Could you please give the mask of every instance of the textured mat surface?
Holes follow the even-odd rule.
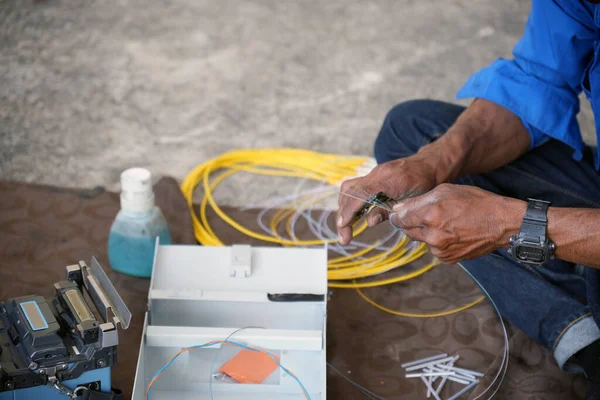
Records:
[[[398,317],[381,312],[365,302],[352,290],[335,290],[329,303],[328,338],[327,348],[329,361],[343,373],[386,399],[422,399],[426,395],[421,382],[404,378],[400,363],[425,356],[434,351],[458,352],[464,360],[461,365],[494,375],[502,346],[502,337],[496,315],[489,304],[483,304],[455,315],[441,318],[417,319]],[[119,207],[118,195],[100,189],[79,191],[24,184],[0,182],[0,299],[30,294],[52,295],[52,283],[63,279],[65,265],[96,255],[107,270],[106,243],[111,222]],[[512,328],[510,365],[507,378],[497,398],[523,400],[555,400],[583,398],[587,384],[582,378],[568,375],[558,369],[550,353]],[[457,266],[439,266],[421,277],[406,283],[369,290],[365,293],[390,308],[411,312],[435,312],[466,303],[479,295],[478,289]],[[118,363],[113,373],[114,385],[123,388],[129,398],[134,376],[149,281],[108,272],[133,314],[132,327],[122,335]],[[174,179],[161,179],[156,186],[157,201],[167,217],[175,243],[195,243],[187,208]],[[362,394],[330,370],[328,377],[328,396],[333,399],[362,399]],[[245,243],[250,242],[212,215],[213,228],[226,243]],[[256,228],[256,211],[229,210],[230,215],[248,227]],[[445,399],[461,386],[449,385],[444,392]],[[403,272],[419,267],[411,264]],[[378,235],[378,231],[371,231],[372,238]]]

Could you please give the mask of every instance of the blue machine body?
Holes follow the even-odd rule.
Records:
[[[111,392],[111,368],[117,361],[118,335],[115,320],[108,315],[108,309],[115,310],[123,324],[128,326],[131,315],[94,258],[91,270],[85,263],[67,267],[67,280],[54,284],[55,294],[51,299],[33,295],[10,299],[0,303],[0,400],[69,400],[68,394],[88,390]],[[85,294],[89,295],[101,319],[97,319],[85,299]],[[124,316],[123,310],[128,314]]]

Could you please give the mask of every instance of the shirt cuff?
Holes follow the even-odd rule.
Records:
[[[539,129],[529,123],[525,121],[521,118],[522,122],[529,133],[530,137],[530,145],[529,150],[539,146],[545,143],[551,139],[551,137],[547,135]]]
[[[520,118],[529,132],[531,140],[531,148],[537,147],[552,138],[562,141],[574,149],[574,158],[578,160],[582,158],[584,146],[576,116],[579,111],[579,101],[577,95],[571,90],[550,85],[526,73],[512,60],[499,59],[491,65],[472,75],[466,83],[457,94],[457,99],[472,98],[482,98],[502,106],[508,109]]]

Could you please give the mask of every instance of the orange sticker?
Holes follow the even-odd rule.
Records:
[[[249,383],[258,384],[264,381],[277,369],[278,365],[274,360],[265,353],[252,351],[244,349],[222,366],[219,371],[227,375],[241,383]],[[273,357],[279,361],[279,357],[273,355]]]

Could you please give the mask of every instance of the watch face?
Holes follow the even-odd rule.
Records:
[[[531,262],[536,263],[540,263],[545,261],[545,252],[543,248],[537,247],[533,247],[525,246],[521,245],[516,248],[516,256],[519,260]]]

